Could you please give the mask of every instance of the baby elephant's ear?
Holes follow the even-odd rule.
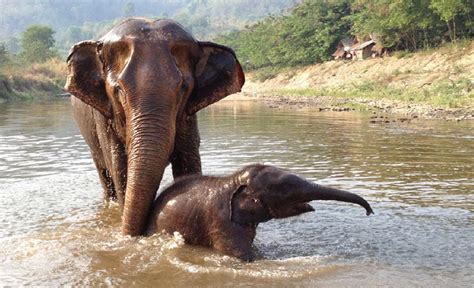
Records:
[[[230,202],[230,220],[235,223],[242,225],[255,225],[259,223],[268,221],[272,218],[268,210],[255,193],[250,192],[248,186],[240,186],[232,195]]]
[[[83,41],[73,46],[67,59],[68,69],[68,74],[65,89],[73,95],[97,110],[107,118],[111,118],[111,106],[106,94],[102,63],[99,58],[98,51],[102,44],[96,41]]]
[[[217,102],[228,95],[238,92],[240,92],[245,80],[244,74],[241,66],[237,59],[233,50],[227,47],[210,42],[198,42],[201,49],[201,55],[197,63],[195,70],[195,83],[194,90],[187,104],[187,114],[191,115],[213,103]]]

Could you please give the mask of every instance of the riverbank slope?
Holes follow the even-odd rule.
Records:
[[[436,49],[414,53],[395,52],[391,57],[370,59],[362,61],[331,61],[302,68],[288,69],[271,75],[266,71],[258,71],[247,73],[247,81],[243,89],[243,95],[247,97],[255,97],[269,101],[276,107],[283,105],[316,106],[323,110],[332,109],[380,110],[384,112],[404,115],[412,117],[456,119],[474,119],[474,41],[464,41]]]
[[[54,58],[40,64],[31,64],[29,65],[17,63],[9,63],[0,69],[0,102],[24,100],[45,100],[53,98],[63,93],[63,87],[65,83],[66,69],[66,64],[62,59]]]

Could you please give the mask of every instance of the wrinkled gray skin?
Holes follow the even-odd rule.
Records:
[[[245,77],[232,49],[214,43],[197,41],[176,22],[169,20],[151,20],[139,18],[127,20],[119,24],[97,41],[83,41],[73,46],[67,61],[69,73],[65,87],[71,94],[74,117],[89,147],[99,175],[106,199],[117,199],[122,209],[122,234],[136,236],[144,233],[147,219],[166,166],[171,163],[174,177],[201,173],[201,164],[199,152],[199,135],[195,112],[241,89]]]
[[[286,218],[315,210],[307,202],[314,200],[333,200],[354,203],[365,207],[367,216],[373,213],[369,204],[361,197],[352,193],[315,184],[295,175],[276,167],[263,165],[252,165],[245,168],[228,177],[188,176],[179,179],[160,194],[151,213],[148,227],[147,236],[163,231],[171,234],[176,231],[180,233],[188,244],[210,247],[222,253],[248,261],[254,260],[254,255],[251,247],[256,233],[256,228],[259,223],[268,221],[275,218]]]

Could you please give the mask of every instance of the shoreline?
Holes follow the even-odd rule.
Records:
[[[298,109],[311,107],[321,112],[325,111],[342,112],[353,111],[370,112],[378,117],[371,117],[371,122],[376,122],[399,121],[404,122],[413,119],[435,119],[449,121],[465,121],[474,120],[474,109],[470,108],[452,108],[436,107],[432,105],[419,103],[408,103],[401,101],[397,101],[386,99],[371,99],[331,96],[304,96],[278,95],[277,93],[265,92],[253,92],[243,91],[224,98],[223,101],[263,101],[269,108],[277,109],[285,107]]]

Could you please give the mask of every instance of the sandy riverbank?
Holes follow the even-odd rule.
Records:
[[[345,98],[329,96],[306,97],[294,96],[280,96],[276,94],[266,94],[242,92],[226,97],[224,101],[264,101],[269,107],[277,109],[283,107],[302,108],[313,107],[320,111],[338,111],[342,112],[349,111],[371,111],[374,115],[378,115],[381,120],[389,116],[392,119],[413,119],[417,118],[432,119],[442,119],[451,121],[474,120],[474,110],[471,108],[446,108],[436,107],[428,104],[410,103],[399,102],[385,99],[376,100],[356,98]]]

